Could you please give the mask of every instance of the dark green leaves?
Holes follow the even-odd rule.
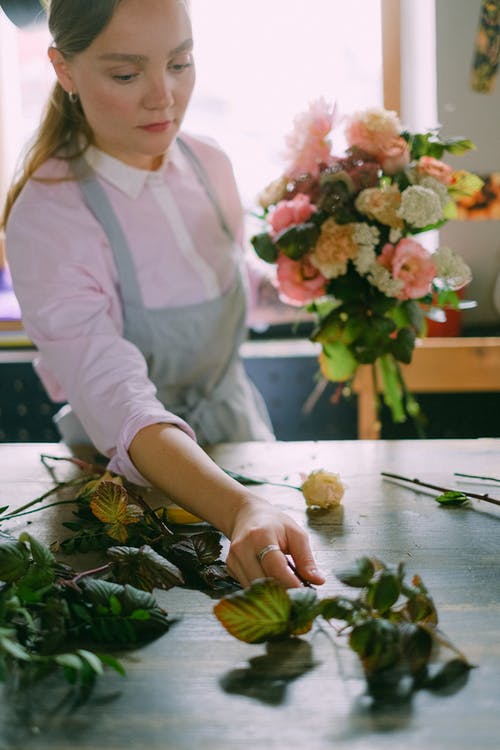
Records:
[[[156,552],[148,544],[138,548],[126,547],[122,546],[109,548],[106,554],[113,564],[112,574],[115,581],[119,583],[128,583],[143,590],[151,592],[155,588],[168,589],[176,585],[182,585],[184,581],[180,570],[164,557]]]
[[[251,237],[250,241],[252,244],[258,256],[263,260],[269,263],[273,263],[276,262],[278,254],[278,249],[267,232],[264,232]]]
[[[312,250],[319,236],[320,230],[312,221],[306,223],[292,226],[285,229],[276,236],[275,243],[279,250],[285,255],[293,260],[298,260],[310,250]]]

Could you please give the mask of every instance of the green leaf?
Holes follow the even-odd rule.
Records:
[[[71,670],[75,672],[79,672],[82,668],[82,661],[80,657],[75,653],[63,653],[55,655],[54,659],[55,663],[61,666]]]
[[[396,360],[390,355],[385,355],[379,360],[382,377],[384,401],[391,411],[392,418],[395,423],[401,423],[406,421],[406,415],[403,403],[403,391],[399,374],[399,369]]]
[[[290,629],[290,617],[292,606],[291,601],[285,588],[273,579],[260,579],[244,590],[236,592],[221,599],[214,607],[214,612],[216,616],[229,633],[240,640],[250,643],[259,643],[288,636]]]
[[[415,345],[416,334],[414,330],[409,327],[404,327],[397,331],[396,338],[392,340],[392,344],[391,348],[393,356],[399,361],[409,365],[411,361]]]
[[[168,547],[168,555],[171,560],[184,570],[192,570],[196,571],[201,565],[209,565],[217,560],[222,549],[219,533],[214,531],[206,531],[185,536],[179,541]]]
[[[280,251],[292,260],[298,260],[313,248],[319,236],[320,232],[319,228],[312,222],[305,222],[307,223],[292,226],[285,229],[276,236],[274,241]]]
[[[20,578],[27,572],[30,562],[30,557],[29,552],[25,545],[17,540],[0,538],[0,580],[9,583],[15,581]]]
[[[384,619],[373,618],[366,620],[360,624],[355,626],[351,632],[349,639],[350,646],[359,656],[366,674],[370,676],[379,671],[395,665],[399,658],[399,646],[400,636],[398,626]]]
[[[376,558],[362,557],[354,561],[352,565],[336,573],[337,578],[343,583],[351,587],[362,588],[369,584],[376,570],[381,565]]]
[[[79,649],[75,652],[91,667],[92,671],[99,675],[103,675],[103,670],[102,663],[100,659],[96,654],[85,649]]]
[[[126,671],[122,664],[114,657],[112,655],[104,653],[97,653],[97,655],[100,660],[105,666],[109,667],[114,670],[122,676],[126,676]]]
[[[398,599],[400,595],[400,585],[397,576],[387,570],[383,570],[368,586],[366,597],[367,604],[381,613],[386,613]]]
[[[112,576],[118,583],[128,583],[136,587],[151,592],[155,587],[167,590],[177,585],[182,585],[184,581],[181,571],[175,565],[159,554],[148,545],[144,545],[139,548],[121,546],[117,547],[112,547],[107,550],[107,555],[113,563]]]
[[[350,624],[357,609],[354,603],[350,600],[341,596],[323,599],[319,604],[319,613],[327,620],[333,619],[346,621],[349,625]]]
[[[438,669],[436,673],[425,681],[424,686],[428,689],[436,692],[441,691],[451,690],[457,682],[460,686],[466,678],[472,667],[469,663],[459,658],[455,658],[448,661]]]
[[[0,650],[12,657],[21,661],[29,661],[31,657],[27,650],[18,642],[14,634],[10,636],[6,635],[0,638]]]
[[[268,233],[266,232],[255,235],[249,239],[256,253],[261,259],[269,263],[275,263],[278,256],[278,250],[276,246]]]
[[[449,490],[435,498],[436,502],[442,505],[453,506],[458,506],[462,505],[467,502],[469,498],[463,492],[457,491]]]
[[[43,569],[52,569],[56,564],[56,559],[49,549],[34,537],[24,531],[19,537],[19,542],[26,542],[29,544],[32,558],[36,565]]]
[[[413,623],[405,623],[400,625],[401,645],[402,655],[406,662],[409,670],[412,675],[417,675],[426,667],[430,660],[433,646],[433,639],[429,632],[425,629]]]
[[[358,361],[347,346],[341,342],[337,341],[332,343],[324,344],[319,360],[322,374],[327,379],[334,382],[343,382],[352,378],[355,373],[358,366]]]
[[[299,635],[308,632],[311,628],[314,620],[318,613],[318,601],[316,593],[314,589],[305,587],[301,588],[288,589],[288,595],[291,602],[290,623],[290,632],[294,635]]]

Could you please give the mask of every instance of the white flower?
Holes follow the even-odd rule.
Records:
[[[377,228],[365,223],[355,223],[354,225],[353,237],[361,252],[365,249],[374,250],[379,241],[380,233]]]
[[[457,254],[447,247],[442,247],[433,254],[432,258],[436,268],[436,275],[446,289],[458,290],[463,287],[471,281],[472,277],[471,270],[461,256]]]
[[[450,196],[446,185],[431,176],[424,176],[419,179],[419,185],[430,189],[435,192],[439,199],[441,207],[444,208],[450,201]]]
[[[398,213],[407,223],[419,228],[434,224],[443,219],[443,213],[440,200],[436,192],[429,188],[419,185],[415,185],[407,188],[403,191],[401,198],[401,206],[398,210]]]
[[[303,483],[301,489],[308,506],[315,506],[327,509],[338,506],[341,502],[345,491],[345,487],[340,478],[339,474],[334,473],[323,470],[311,471]]]
[[[404,285],[403,281],[399,279],[395,279],[387,269],[377,262],[375,262],[370,269],[368,276],[370,283],[389,297],[397,297],[402,290]]]
[[[367,245],[363,245],[360,249],[357,257],[355,258],[354,263],[356,269],[360,275],[366,275],[370,270],[372,266],[376,261],[376,255],[375,250],[371,247]]]

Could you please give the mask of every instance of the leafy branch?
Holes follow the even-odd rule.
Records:
[[[382,476],[389,478],[414,484],[431,489],[439,491],[441,494],[434,499],[441,504],[446,505],[460,505],[464,503],[470,498],[476,499],[500,506],[500,500],[492,497],[487,493],[479,493],[460,491],[426,482],[416,478],[410,478],[396,474],[387,472],[381,472]],[[468,475],[460,475],[463,476],[470,476]]]
[[[421,688],[436,689],[466,673],[471,667],[466,658],[438,628],[438,615],[433,601],[419,576],[414,576],[410,584],[406,582],[404,564],[400,564],[396,570],[392,570],[377,558],[361,557],[349,568],[336,574],[342,583],[359,590],[359,596],[352,598],[342,595],[321,599],[310,589],[285,589],[272,579],[260,579],[246,589],[226,596],[215,605],[214,613],[229,633],[240,640],[250,643],[270,642],[308,633],[317,617],[342,623],[338,635],[347,635],[350,647],[359,657],[366,677],[369,690],[374,697],[401,692],[409,678],[411,691]],[[431,661],[441,645],[453,653],[453,657],[440,665],[438,671],[431,673]]]

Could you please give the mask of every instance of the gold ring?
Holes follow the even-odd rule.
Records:
[[[266,555],[270,552],[275,551],[280,551],[281,553],[281,548],[276,544],[270,544],[261,549],[257,554],[257,558],[261,564]]]

